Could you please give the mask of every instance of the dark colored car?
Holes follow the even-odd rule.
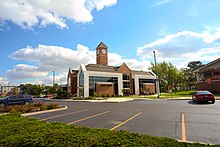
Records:
[[[200,91],[196,91],[192,96],[192,100],[196,102],[206,102],[210,101],[214,104],[215,103],[215,99],[214,95],[210,92],[205,90],[198,90]]]
[[[1,98],[0,99],[0,107],[2,107],[10,105],[25,104],[33,103],[33,99],[34,100],[31,96],[32,95],[10,95],[12,96],[8,96]]]

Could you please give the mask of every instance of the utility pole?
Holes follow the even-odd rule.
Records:
[[[157,73],[157,67],[155,66],[157,66],[156,62],[156,58],[155,51],[153,51],[154,56],[154,60],[155,64],[154,63],[155,67],[156,80],[156,84],[157,96],[158,94],[157,98],[159,98],[160,94],[160,90],[159,81]]]
[[[53,72],[53,88],[55,84],[55,71],[51,71]]]

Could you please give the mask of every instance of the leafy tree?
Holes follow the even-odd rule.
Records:
[[[187,87],[189,89],[191,89],[192,86],[195,86],[196,79],[195,77],[195,73],[193,73],[193,71],[203,66],[202,62],[198,61],[191,61],[193,62],[189,62],[187,66],[185,76],[186,76],[185,79],[186,77]]]
[[[160,81],[160,86],[162,91],[164,91],[168,90],[168,86],[172,86],[176,87],[176,83],[178,82],[178,75],[179,73],[177,68],[169,62],[168,63],[164,61],[164,62],[157,64],[156,69],[157,67],[157,76],[159,77]],[[155,73],[156,73],[155,70],[155,66],[152,62],[151,64],[152,66],[150,67],[150,71],[151,70]]]

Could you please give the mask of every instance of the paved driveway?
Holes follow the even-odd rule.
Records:
[[[211,143],[214,144],[220,144],[220,101],[218,101],[214,104],[197,104],[189,100],[134,100],[129,102],[117,103],[103,103],[81,102],[71,102],[55,101],[58,103],[69,106],[67,110],[60,111],[41,114],[30,116],[46,121],[51,122],[56,121],[65,122],[69,124],[73,124],[95,128],[104,128],[112,130],[126,130],[130,132],[137,132],[142,134],[146,134],[156,136],[165,136],[177,139],[182,140]]]

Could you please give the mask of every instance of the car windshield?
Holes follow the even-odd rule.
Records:
[[[11,96],[7,96],[5,97],[0,98],[2,99],[6,99]]]
[[[197,91],[197,94],[212,94],[208,91]]]

